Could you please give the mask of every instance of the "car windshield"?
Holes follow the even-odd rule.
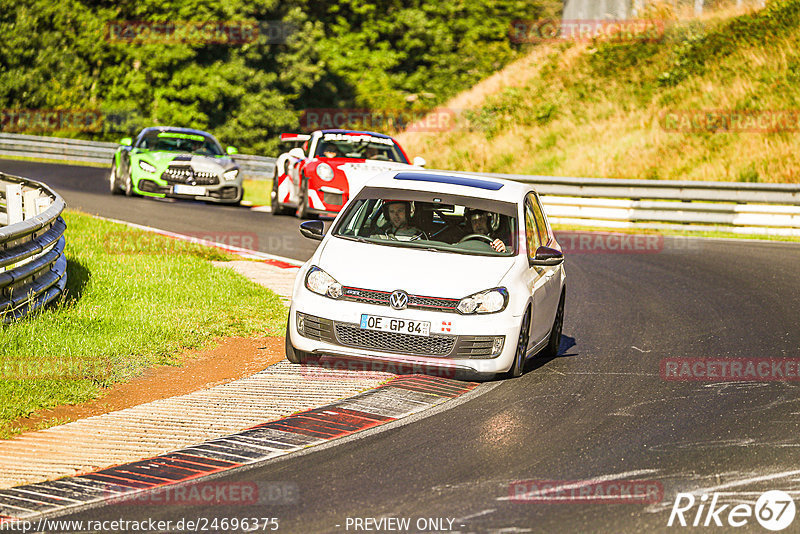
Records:
[[[154,131],[148,133],[141,138],[136,148],[155,151],[171,151],[186,152],[209,156],[219,156],[224,154],[219,144],[213,137],[196,134],[190,134],[179,132],[175,132]]]
[[[511,256],[517,253],[517,213],[515,204],[479,198],[410,191],[365,188],[346,208],[333,231],[334,236],[382,245],[426,249],[450,253],[498,256]]]
[[[392,139],[365,134],[325,133],[317,143],[314,157],[372,159],[370,160],[388,161],[404,163],[409,163],[401,150]]]

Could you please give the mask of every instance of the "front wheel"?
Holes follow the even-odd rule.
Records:
[[[129,172],[125,180],[125,191],[124,189],[125,196],[130,197],[134,195],[133,185],[131,176]]]
[[[112,195],[117,195],[121,193],[121,192],[117,184],[117,180],[116,165],[112,165],[111,171],[109,177],[109,190]]]
[[[271,199],[271,213],[274,215],[281,215],[285,213],[286,209],[280,201],[278,193],[278,185],[277,178],[273,178],[273,183],[272,190],[270,195]]]
[[[301,364],[305,362],[309,353],[295,349],[291,342],[290,336],[290,332],[289,323],[287,322],[286,332],[285,337],[285,351],[287,360],[295,364]],[[290,318],[291,321],[291,315]]]
[[[510,370],[509,371],[509,375],[514,378],[520,377],[523,373],[526,358],[528,341],[529,339],[530,315],[530,308],[528,308],[523,317],[518,338],[518,343],[516,349],[514,361]]]
[[[562,332],[563,324],[565,300],[565,292],[562,292],[553,325],[551,331],[547,346],[542,350],[541,355],[547,358],[555,358],[558,354]]]

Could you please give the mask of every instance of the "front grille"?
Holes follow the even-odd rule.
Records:
[[[238,197],[239,189],[235,186],[227,186],[218,189],[207,192],[207,196],[218,199],[225,200],[234,200]]]
[[[374,331],[362,329],[357,325],[335,322],[335,335],[341,345],[364,349],[375,349],[390,352],[405,354],[411,354],[427,356],[445,356],[451,353],[455,344],[456,336],[438,335],[420,336],[398,333]]]
[[[298,330],[300,321],[303,321],[303,329],[300,333],[304,336],[315,340],[336,343],[336,340],[333,331],[333,321],[297,312]]]
[[[330,205],[341,206],[343,203],[343,195],[339,193],[335,193],[323,191],[323,203]]]
[[[214,185],[219,184],[219,178],[214,172],[200,171],[195,171],[191,166],[171,166],[161,175],[161,179],[171,184],[206,185]]]
[[[460,336],[457,344],[455,358],[466,358],[487,359],[496,357],[496,355],[492,355],[492,348],[495,338],[494,336]]]
[[[138,189],[145,192],[167,194],[171,192],[171,187],[158,185],[156,182],[147,179],[143,179],[138,182]]]
[[[389,306],[389,300],[390,292],[349,287],[343,287],[343,300],[362,302],[372,304]],[[455,312],[458,304],[460,300],[455,299],[439,298],[414,295],[409,295],[408,308],[418,308],[444,312]]]

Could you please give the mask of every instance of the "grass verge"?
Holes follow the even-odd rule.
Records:
[[[64,217],[68,225],[67,236],[68,281],[67,294],[59,303],[29,318],[0,328],[0,437],[7,438],[15,433],[9,422],[38,410],[86,401],[99,396],[104,388],[116,382],[128,380],[152,365],[175,363],[177,355],[186,350],[207,345],[217,336],[282,335],[287,311],[277,295],[229,270],[216,268],[209,261],[235,258],[219,250],[136,230],[76,212],[65,212]]]
[[[271,202],[272,180],[257,180],[245,179],[243,182],[244,191],[243,202],[255,206],[270,206]]]

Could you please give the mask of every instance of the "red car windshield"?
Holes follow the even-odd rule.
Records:
[[[402,151],[392,139],[364,134],[325,133],[318,142],[313,157],[342,158],[351,158],[408,163]]]

